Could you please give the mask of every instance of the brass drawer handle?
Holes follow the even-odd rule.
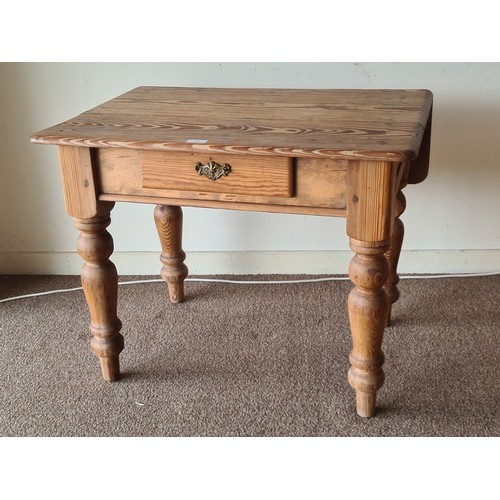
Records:
[[[200,174],[198,175],[204,175],[213,181],[214,181],[223,176],[227,176],[231,171],[231,166],[228,164],[221,165],[211,160],[207,163],[203,164],[201,162],[197,162],[194,166],[195,170]]]

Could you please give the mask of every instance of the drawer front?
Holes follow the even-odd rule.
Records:
[[[237,155],[186,153],[182,152],[178,153],[142,150],[139,154],[139,160],[142,173],[142,187],[146,188],[241,195],[266,196],[288,198],[293,197],[293,167],[292,158],[284,157],[266,157],[251,155]]]

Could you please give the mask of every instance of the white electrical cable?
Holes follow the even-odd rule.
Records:
[[[351,279],[347,276],[337,276],[333,277],[315,278],[297,280],[273,280],[263,281],[219,279],[215,278],[186,278],[185,282],[201,282],[246,285],[265,284],[294,284],[311,283],[329,281],[345,281]],[[491,272],[487,273],[454,274],[432,275],[403,275],[399,277],[402,279],[431,279],[454,278],[480,277],[496,275],[500,275],[500,272]],[[82,286],[73,288],[47,291],[1,299],[0,303],[26,298],[35,297],[52,294],[69,292],[82,290]],[[142,280],[118,282],[118,285],[130,285],[150,283],[163,283],[164,279],[150,279],[146,280]]]

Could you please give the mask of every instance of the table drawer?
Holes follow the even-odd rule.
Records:
[[[180,153],[142,150],[139,154],[139,161],[142,174],[142,187],[147,188],[186,191],[196,191],[208,193],[219,193],[240,195],[267,196],[289,198],[293,196],[293,165],[292,158],[286,157],[266,157],[251,155]]]

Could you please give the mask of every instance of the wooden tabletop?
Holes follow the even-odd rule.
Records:
[[[34,134],[30,140],[35,143],[95,147],[112,147],[159,150],[225,152],[276,155],[342,158],[360,158],[398,161],[414,159],[418,153],[432,104],[432,93],[427,90],[350,90],[294,89],[243,89],[139,87],[60,124]]]

